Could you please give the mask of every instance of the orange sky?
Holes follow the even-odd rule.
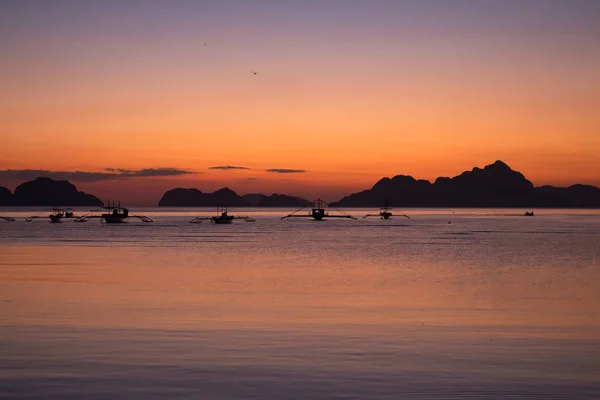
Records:
[[[142,204],[155,204],[164,190],[178,186],[196,187],[206,191],[228,186],[240,192],[283,192],[332,200],[351,192],[368,188],[381,177],[405,174],[427,179],[451,175],[501,159],[537,184],[600,183],[600,23],[600,6],[584,1],[561,4],[509,2],[502,8],[459,1],[452,8],[441,6],[434,8],[416,2],[410,7],[386,1],[370,4],[354,2],[299,6],[293,2],[266,2],[254,9],[234,0],[221,6],[183,2],[170,9],[135,1],[126,6],[109,0],[101,6],[56,3],[55,9],[34,3],[25,6],[8,2],[0,6],[1,93],[0,98],[0,169],[30,169],[72,171],[102,171],[106,168],[179,168],[199,174],[154,178],[135,178],[75,184],[104,198],[111,197]],[[244,166],[251,170],[216,171],[207,168],[218,165]],[[263,172],[271,168],[302,169],[305,173],[283,174]],[[14,186],[16,182],[0,180],[0,185]],[[547,9],[541,15],[531,3]]]

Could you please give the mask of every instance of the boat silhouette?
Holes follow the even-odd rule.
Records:
[[[51,213],[47,216],[50,220],[51,223],[57,223],[62,222],[62,218],[74,218],[74,215],[71,209],[65,209],[56,207],[52,209]],[[45,216],[39,215],[36,215],[26,218],[26,222],[30,222],[36,219],[45,218]]]
[[[191,223],[201,223],[204,221],[210,221],[215,224],[228,224],[232,223],[236,219],[245,221],[246,222],[255,222],[255,220],[250,217],[246,216],[235,216],[228,214],[227,206],[217,206],[217,215],[213,216],[197,217],[189,221]]]
[[[336,209],[336,210],[342,214],[330,214],[324,207],[329,205],[319,198],[317,200],[313,201],[312,208],[310,212],[306,214],[296,214],[299,212],[307,208],[308,205],[301,208],[297,210],[292,213],[281,218],[282,220],[288,218],[312,218],[318,221],[324,220],[326,218],[338,218],[351,219],[356,220],[357,218]]]
[[[112,224],[120,223],[124,223],[127,218],[132,217],[137,218],[145,222],[153,222],[153,220],[147,216],[141,215],[131,214],[128,208],[122,207],[121,208],[120,201],[117,203],[108,201],[107,206],[101,207],[108,211],[100,214],[101,215],[93,214],[87,214],[82,216],[75,219],[76,222],[87,222],[88,220],[98,218],[102,221]]]
[[[391,217],[395,215],[391,212],[392,208],[388,206],[388,202],[389,201],[385,200],[384,205],[384,207],[380,208],[380,212],[376,214],[367,214],[362,218],[375,217],[379,217],[382,219],[387,220],[391,218]],[[397,214],[397,215],[410,219],[409,215],[403,214]]]

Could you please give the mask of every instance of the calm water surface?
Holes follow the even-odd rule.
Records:
[[[133,399],[172,398],[235,399],[317,399],[482,398],[599,399],[600,391],[600,211],[539,210],[533,218],[521,217],[521,210],[408,210],[411,219],[375,220],[279,220],[288,210],[241,210],[239,214],[254,216],[258,222],[229,225],[186,224],[193,216],[211,211],[144,209],[155,221],[152,225],[134,221],[119,226],[95,222],[50,224],[47,220],[0,222],[0,399],[48,398]],[[0,215],[28,216],[35,212],[3,209]]]

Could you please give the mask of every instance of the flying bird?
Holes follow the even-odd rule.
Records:
[[[257,75],[258,73],[254,71],[252,71],[254,75]]]

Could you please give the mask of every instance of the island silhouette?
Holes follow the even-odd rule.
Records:
[[[97,197],[77,190],[76,186],[65,180],[56,180],[45,177],[38,177],[39,178],[23,183],[16,187],[14,193],[4,187],[0,187],[0,205],[5,206],[55,206],[59,205],[64,206],[103,206],[103,202]]]
[[[600,208],[600,189],[594,186],[577,184],[567,187],[542,186],[537,188],[519,172],[512,169],[501,160],[481,168],[476,167],[455,177],[439,177],[433,183],[427,180],[417,179],[407,175],[397,175],[391,178],[385,177],[376,182],[372,188],[348,195],[336,202],[329,203],[334,207],[380,207],[384,204],[394,207],[484,207],[495,208],[512,207],[535,208]],[[225,187],[214,192],[204,192],[194,188],[175,188],[164,193],[158,204],[159,207],[212,207],[224,204],[235,207],[304,207],[312,202],[300,197],[281,194],[264,195],[259,193],[240,195],[229,188]],[[16,186],[14,193],[0,185],[0,206],[103,206],[102,201],[98,197],[80,191],[69,181],[58,181],[43,176]]]
[[[455,177],[439,177],[432,183],[426,180],[417,180],[411,176],[397,175],[391,178],[386,177],[381,179],[370,189],[349,195],[332,204],[337,207],[371,207],[380,206],[387,201],[390,206],[401,207],[487,207],[491,208],[512,207],[544,207],[589,208],[600,207],[600,189],[593,186],[576,184],[565,188],[548,186],[536,187],[519,172],[513,170],[505,163],[499,160],[482,168],[476,167]]]
[[[167,191],[162,197],[158,204],[159,207],[212,207],[222,205],[241,207],[251,206],[256,207],[300,207],[311,203],[299,197],[280,194],[273,194],[269,195],[261,194],[248,194],[241,196],[229,188],[225,187],[209,194],[196,189],[188,189],[178,188]]]

